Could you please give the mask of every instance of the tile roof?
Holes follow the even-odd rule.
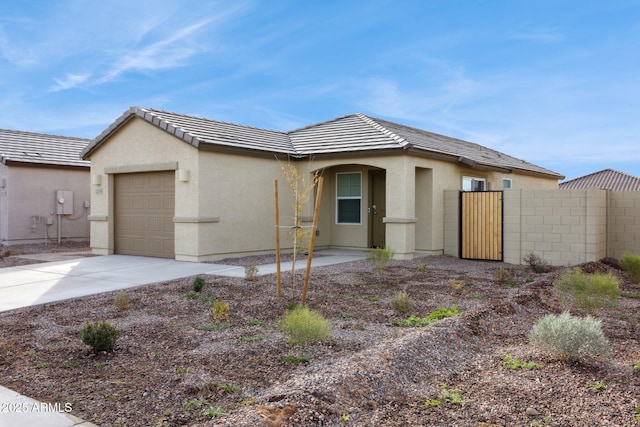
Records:
[[[286,132],[272,131],[147,108],[132,107],[94,140],[81,154],[85,159],[98,146],[132,117],[138,117],[147,121],[198,148],[208,146],[237,148],[265,152],[286,154],[295,157],[305,158],[314,155],[396,150],[409,151],[415,154],[431,156],[477,168],[494,169],[542,174],[560,179],[565,178],[557,173],[477,144],[441,135],[357,113]]]
[[[640,178],[625,173],[610,169],[605,169],[600,171],[560,183],[559,184],[559,189],[573,189],[596,188],[615,191],[640,191]]]
[[[20,131],[0,129],[0,161],[4,164],[18,163],[62,166],[83,167],[87,168],[91,165],[89,161],[81,159],[80,155],[83,149],[92,141],[87,139]]]

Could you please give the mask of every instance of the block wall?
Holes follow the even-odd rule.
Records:
[[[640,192],[630,192],[609,192],[608,197],[608,217],[609,217],[607,234],[608,256],[616,258],[620,258],[626,252],[640,255]]]

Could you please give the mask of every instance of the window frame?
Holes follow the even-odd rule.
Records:
[[[362,172],[358,171],[354,171],[352,172],[336,172],[336,191],[335,195],[336,199],[335,218],[336,225],[362,225],[362,198],[363,191],[362,176]],[[339,214],[340,212],[339,208],[341,200],[359,200],[359,222],[341,222]],[[359,196],[339,196],[339,175],[358,175],[359,179]]]
[[[502,189],[512,189],[512,179],[510,178],[503,178],[502,181]],[[505,187],[505,183],[508,182],[509,184],[509,186],[507,187]]]
[[[487,191],[487,182],[485,178],[476,177],[470,176],[463,176],[462,179],[462,191],[470,192],[473,191]],[[474,181],[479,182],[483,183],[482,184],[483,189],[481,190],[474,190],[473,187],[473,183]],[[466,188],[465,190],[465,181],[468,180],[471,184],[471,189],[467,190]]]

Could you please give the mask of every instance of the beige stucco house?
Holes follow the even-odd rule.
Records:
[[[80,159],[80,153],[91,140],[87,139],[0,129],[0,244],[7,245],[22,243],[58,242],[68,240],[85,241],[89,240],[89,227],[88,216],[90,208],[89,161]]]
[[[291,224],[292,197],[282,171],[283,163],[292,162],[304,173],[321,172],[324,182],[316,247],[365,249],[380,246],[392,247],[399,259],[411,258],[416,253],[443,254],[444,190],[499,190],[505,188],[557,189],[562,175],[479,145],[360,114],[353,114],[288,132],[273,131],[133,106],[83,150],[81,158],[91,161],[91,246],[96,254],[116,253],[167,257],[188,261],[205,261],[240,255],[274,251],[274,179],[279,181],[281,224]],[[306,221],[311,221],[313,211],[312,198],[304,213]]]

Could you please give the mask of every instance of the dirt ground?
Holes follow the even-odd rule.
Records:
[[[551,285],[567,268],[556,268],[546,273],[534,273],[526,266],[461,260],[441,255],[393,262],[384,273],[376,274],[366,260],[313,269],[308,300],[309,307],[322,313],[331,322],[331,339],[321,344],[292,345],[277,325],[288,306],[299,298],[299,289],[292,289],[290,275],[284,275],[284,298],[277,298],[275,276],[264,276],[252,281],[203,275],[206,284],[201,293],[190,299],[193,277],[138,287],[124,292],[130,299],[128,308],[118,309],[115,298],[121,291],[0,313],[0,384],[43,402],[72,404],[72,414],[101,426],[545,426],[640,426],[640,374],[632,368],[640,359],[640,287],[608,261],[583,265],[586,271],[611,271],[620,278],[622,295],[617,306],[595,312],[612,347],[611,357],[571,364],[557,361],[528,342],[528,331],[544,315],[568,309]],[[106,320],[122,331],[114,352],[96,354],[79,339],[79,331],[87,321]],[[398,327],[397,322],[412,316],[425,317],[436,308],[455,305],[461,313],[425,327]],[[393,296],[404,289],[414,302],[410,313],[401,313],[391,307]],[[540,364],[540,369],[506,369],[503,364],[506,355]],[[215,298],[230,304],[228,320],[214,320],[211,308]],[[20,249],[0,259],[0,267],[21,264]],[[232,261],[244,265],[270,262],[269,256]],[[462,402],[454,403],[442,394],[457,390]],[[500,281],[495,272],[506,269],[510,278]]]

